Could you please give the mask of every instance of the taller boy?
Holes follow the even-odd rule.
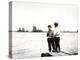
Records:
[[[55,48],[56,52],[60,52],[60,29],[58,27],[58,23],[56,21],[54,24],[54,36],[55,44]]]

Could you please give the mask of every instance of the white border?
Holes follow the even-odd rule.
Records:
[[[9,3],[9,1],[11,1],[11,0],[0,0],[0,60],[11,60],[10,58],[8,58],[8,49],[10,48],[8,46],[9,45],[9,39],[8,39],[9,36],[8,36],[8,28],[9,28],[9,18],[8,17],[9,17],[9,12],[8,11],[9,11],[9,4],[8,3]],[[79,8],[79,11],[80,11],[80,0],[24,0],[24,1],[32,1],[32,2],[47,2],[47,3],[59,3],[59,4],[75,4],[78,5]],[[72,59],[72,60],[79,60],[79,58],[80,56],[79,55],[78,56],[63,56],[62,57],[60,56],[60,57],[47,57],[47,58],[30,58],[30,59],[28,59],[26,58],[26,59],[17,59],[17,60],[53,60],[54,59],[54,60],[68,60],[68,59]],[[79,49],[80,49],[80,43],[79,43]],[[80,32],[78,36],[80,37]],[[16,0],[16,1],[20,1],[20,0]],[[79,16],[80,16],[80,12],[79,12]],[[80,40],[80,38],[77,39]],[[80,53],[80,50],[79,50],[79,53]],[[80,20],[80,17],[79,20]],[[80,26],[80,23],[79,26]],[[79,28],[80,31],[80,28]],[[21,1],[23,1],[21,0]],[[13,0],[14,1],[14,0]],[[79,22],[80,22],[80,21]],[[80,42],[80,41],[79,42]],[[14,60],[14,59],[13,59]]]

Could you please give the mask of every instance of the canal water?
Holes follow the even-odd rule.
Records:
[[[28,58],[37,57],[41,57],[41,53],[49,52],[48,51],[48,46],[47,42],[46,31],[45,33],[39,32],[40,33],[36,32],[37,33],[31,32],[33,33],[27,32],[12,32],[12,48],[13,58]],[[70,53],[77,53],[78,51],[78,33],[61,33],[60,36],[60,41],[61,51],[62,51]]]

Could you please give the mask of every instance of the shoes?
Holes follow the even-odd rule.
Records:
[[[51,50],[48,51],[51,52]]]
[[[60,53],[60,51],[57,51],[57,53]]]

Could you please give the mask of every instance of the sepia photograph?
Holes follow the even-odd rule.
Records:
[[[74,55],[78,55],[78,6],[74,4],[65,4],[47,3],[41,2],[43,3],[39,2],[26,2],[22,1],[16,2],[18,1],[12,1],[14,2],[9,2],[9,57],[14,59],[29,58],[33,58],[48,57],[63,56]]]

